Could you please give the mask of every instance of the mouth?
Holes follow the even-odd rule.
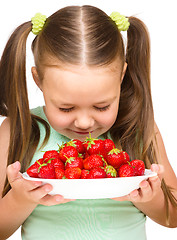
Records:
[[[88,134],[93,132],[94,131],[86,132],[74,131],[73,132],[80,135],[90,135]]]

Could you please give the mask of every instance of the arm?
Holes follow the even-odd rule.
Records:
[[[8,117],[2,124],[0,127],[0,180],[0,239],[5,239],[15,232],[25,219],[32,211],[35,207],[36,206],[32,203],[30,207],[28,204],[25,210],[23,205],[21,208],[19,203],[14,199],[13,195],[13,191],[9,191],[9,192],[3,199],[2,197],[2,193],[6,176],[6,170],[8,154],[9,141],[10,137],[10,130]],[[14,177],[14,181],[15,183],[15,178],[17,178],[18,172],[18,170],[14,169],[14,173],[12,175],[12,180]],[[13,173],[13,169],[11,168],[11,169]]]
[[[158,176],[150,178],[146,181],[141,182],[139,190],[135,190],[128,195],[120,198],[116,198],[115,200],[124,201],[132,201],[135,206],[150,218],[156,222],[164,226],[171,227],[177,227],[177,208],[173,207],[169,202],[170,216],[170,221],[168,226],[166,220],[165,202],[163,192],[161,188],[161,182],[162,176],[165,180],[167,185],[174,189],[173,194],[177,200],[177,179],[173,170],[168,160],[165,148],[162,137],[155,123],[155,130],[156,134],[158,151],[157,158],[160,165],[152,164],[151,170],[157,172]]]
[[[20,171],[21,164],[18,161],[13,164],[8,166],[7,170],[8,178],[12,188],[2,199],[2,193],[4,185],[6,174],[6,170],[7,162],[10,131],[9,122],[7,118],[0,127],[0,189],[0,239],[4,240],[11,236],[23,223],[26,219],[31,213],[38,204],[42,204],[48,206],[67,202],[70,200],[65,199],[60,195],[56,195],[52,196],[48,194],[52,189],[52,186],[48,184],[41,186],[41,182],[36,182],[28,181],[22,178]]]
[[[151,178],[147,181],[142,182],[140,186],[142,190],[140,190],[144,195],[145,196],[150,198],[149,201],[144,201],[146,202],[141,201],[141,197],[137,195],[134,200],[133,204],[153,220],[162,225],[169,227],[177,227],[177,208],[173,207],[169,201],[170,221],[168,226],[165,219],[166,212],[165,209],[165,205],[164,196],[161,187],[161,178],[163,177],[167,185],[173,188],[174,189],[173,194],[176,199],[177,199],[177,179],[173,170],[168,160],[168,159],[162,137],[156,124],[155,125],[155,129],[157,141],[158,153],[157,158],[159,162],[160,166],[154,165],[152,165],[151,169],[157,172],[159,177]]]

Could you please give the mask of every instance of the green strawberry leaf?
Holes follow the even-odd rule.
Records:
[[[117,149],[118,148],[114,148],[107,154],[110,155],[114,154],[119,155],[117,154],[121,153],[121,150]]]
[[[72,157],[68,158],[65,156],[67,159],[65,163],[66,166],[66,162],[67,163],[71,164],[74,160],[76,158]]]
[[[41,163],[37,160],[37,163],[40,165],[38,169],[38,174],[40,171],[41,167],[46,166],[47,166],[48,163],[39,164]]]
[[[97,140],[91,137],[91,133],[89,131],[89,137],[86,137],[86,141],[85,139],[84,143],[88,144],[87,149],[88,150],[93,146],[91,145],[95,145],[95,142],[93,141]]]
[[[60,146],[57,142],[57,144],[59,148],[59,149],[56,151],[61,152],[59,151],[65,147],[65,142],[63,140],[61,145]]]
[[[67,145],[68,146],[72,146],[76,148],[76,145],[73,140],[72,140],[68,142]]]

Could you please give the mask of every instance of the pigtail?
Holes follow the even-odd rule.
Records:
[[[25,171],[31,160],[39,141],[40,133],[38,125],[36,120],[43,122],[42,120],[35,116],[30,113],[28,98],[27,88],[26,83],[26,41],[29,34],[31,30],[31,22],[26,22],[17,28],[11,36],[5,48],[1,59],[0,66],[0,115],[9,117],[10,121],[10,139],[8,159],[8,165],[11,164],[17,160],[21,162],[21,172]],[[7,179],[6,180],[4,192],[4,196],[10,188],[10,186]]]
[[[118,127],[118,133],[113,126],[112,134],[114,137],[119,136],[122,148],[129,153],[132,159],[140,158],[145,162],[146,168],[149,168],[152,163],[158,163],[158,160],[156,156],[155,144],[154,117],[151,93],[150,74],[150,44],[149,35],[145,25],[142,21],[134,17],[129,17],[130,26],[127,33],[127,42],[126,61],[128,65],[126,73],[122,83],[121,90],[119,112],[118,118],[116,122]],[[167,186],[163,178],[161,185],[164,195],[166,206],[166,214],[167,224],[169,224],[169,200],[173,206],[177,207],[177,201],[172,193],[172,189],[168,186]]]
[[[27,22],[17,28],[12,35],[9,40],[2,56],[0,68],[1,99],[0,104],[0,114],[10,117],[10,127],[11,133],[10,140],[9,157],[14,154],[13,149],[17,152],[19,162],[22,159],[29,143],[29,138],[31,130],[31,118],[30,116],[28,100],[26,84],[26,40],[28,35],[31,30],[31,23]],[[15,149],[14,148],[17,142],[22,144]]]
[[[146,158],[148,149],[151,142],[154,130],[154,122],[152,102],[151,98],[150,75],[150,49],[149,38],[147,30],[145,26],[139,19],[132,17],[129,18],[130,26],[127,33],[127,47],[126,56],[127,68],[121,87],[119,110],[118,117],[111,131],[111,135],[112,135],[114,139],[119,139],[121,144],[122,148],[128,152],[132,159],[139,158],[143,159],[148,166],[149,164],[148,159]]]
[[[136,120],[137,126],[135,125],[137,130],[135,134],[136,136],[136,142],[135,147],[137,150],[136,155],[142,155],[142,159],[144,160],[146,165],[152,164],[151,159],[154,159],[154,154],[152,146],[152,140],[154,137],[154,117],[152,99],[151,95],[150,72],[150,44],[149,35],[146,27],[143,22],[138,19],[134,17],[129,18],[130,23],[130,27],[127,34],[128,39],[126,60],[128,64],[128,69],[126,77],[132,79],[133,85],[134,95],[134,99],[132,109],[138,109],[138,114],[133,113]]]

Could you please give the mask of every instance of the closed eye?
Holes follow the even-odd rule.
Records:
[[[72,108],[59,108],[60,111],[65,112],[70,112],[75,109],[73,108],[75,107],[70,107]]]
[[[98,107],[94,106],[94,108],[98,111],[102,112],[108,110],[110,107],[110,105],[109,105],[102,107]],[[74,110],[74,107],[70,107],[72,108],[59,108],[60,111],[68,113],[66,112],[70,112]]]
[[[108,110],[110,107],[110,105],[109,105],[102,107],[98,107],[94,106],[95,109],[101,112],[104,111]]]

